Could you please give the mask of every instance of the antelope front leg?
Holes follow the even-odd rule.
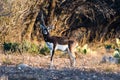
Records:
[[[76,63],[76,59],[75,52],[71,52],[72,56],[72,66],[75,67]]]
[[[51,57],[50,58],[50,69],[53,69],[53,65],[54,67],[53,62],[54,50],[50,50]]]

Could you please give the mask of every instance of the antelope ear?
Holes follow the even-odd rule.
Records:
[[[55,27],[53,26],[49,26],[51,27],[47,27],[47,31],[48,29],[50,31],[55,29]]]
[[[49,27],[47,27],[47,30],[51,30],[51,28]]]
[[[41,22],[43,26],[47,26],[45,24],[43,12],[41,12]]]

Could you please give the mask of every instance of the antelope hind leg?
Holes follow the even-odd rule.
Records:
[[[76,62],[75,55],[73,52],[72,54],[68,48],[68,53],[70,61],[70,65],[71,67],[75,67]]]

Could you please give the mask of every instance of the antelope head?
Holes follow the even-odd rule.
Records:
[[[45,24],[44,18],[43,17],[43,13],[41,16],[41,22],[40,27],[42,30],[42,34],[48,36],[46,35],[50,35],[49,34],[48,30]]]
[[[40,27],[42,30],[42,34],[44,34],[48,35],[51,30],[55,29],[56,28],[52,25],[48,27],[46,27],[43,14],[41,16],[41,22]]]

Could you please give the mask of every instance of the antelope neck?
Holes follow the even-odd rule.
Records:
[[[50,38],[50,35],[45,35],[44,38],[45,42],[53,43],[53,39]]]

